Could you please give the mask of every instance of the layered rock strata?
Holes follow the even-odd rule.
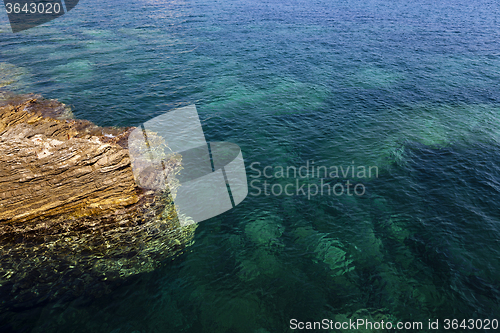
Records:
[[[165,260],[179,253],[192,239],[195,226],[181,227],[172,202],[173,193],[166,191],[142,191],[135,183],[126,146],[128,134],[133,129],[105,128],[99,127],[88,121],[71,119],[69,109],[63,104],[34,95],[15,96],[3,94],[0,98],[0,292],[1,308],[6,309],[33,305],[46,300],[53,300],[63,296],[74,297],[83,294],[101,294],[115,282],[136,274],[153,270]],[[171,156],[167,162],[172,173],[177,173],[181,168],[181,156]]]

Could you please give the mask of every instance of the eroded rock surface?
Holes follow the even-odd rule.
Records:
[[[172,202],[173,193],[166,191],[143,191],[135,183],[126,146],[129,129],[103,128],[84,120],[71,119],[69,109],[57,101],[47,100],[35,95],[7,96],[0,94],[0,310],[28,306],[64,297],[75,297],[82,294],[101,295],[115,282],[136,274],[153,270],[167,259],[179,253],[192,240],[195,226],[181,227]],[[181,156],[176,156],[166,161],[174,175],[181,168]]]
[[[45,116],[40,110],[56,113],[58,109],[64,110],[63,106],[53,101],[40,101],[35,97],[19,103],[8,103],[0,108],[0,221],[27,220],[42,216],[51,216],[72,212],[79,215],[93,214],[124,207],[138,202],[137,189],[130,166],[130,160],[127,150],[115,143],[109,143],[105,135],[96,136],[97,127],[88,122],[63,119],[56,119]]]

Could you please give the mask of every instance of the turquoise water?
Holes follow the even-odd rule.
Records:
[[[35,92],[71,105],[75,116],[106,126],[135,126],[173,108],[196,103],[208,141],[230,141],[240,145],[247,168],[250,193],[245,201],[230,211],[199,224],[194,243],[184,254],[153,272],[127,280],[104,297],[61,300],[1,315],[4,331],[27,332],[290,332],[290,320],[307,321],[363,319],[388,322],[423,322],[423,331],[445,331],[444,319],[500,319],[500,9],[495,1],[355,1],[256,1],[101,1],[83,0],[68,14],[47,24],[15,35],[11,34],[5,12],[0,14],[0,87],[20,93]],[[298,168],[309,165],[328,167],[328,174],[284,177],[279,174],[279,169]],[[347,182],[358,185],[360,195],[312,193],[323,184],[347,188]],[[355,168],[356,174],[349,173],[330,174],[333,167]],[[428,320],[439,320],[439,330],[428,330]],[[288,186],[290,195],[278,192]]]

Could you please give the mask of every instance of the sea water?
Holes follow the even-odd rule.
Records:
[[[37,332],[291,332],[295,325],[326,321],[333,326],[309,331],[342,331],[333,324],[354,321],[422,323],[422,331],[446,331],[445,320],[500,319],[500,8],[491,0],[464,1],[302,0],[248,0],[110,1],[82,0],[75,9],[58,19],[17,34],[11,34],[5,12],[0,10],[0,88],[20,93],[35,92],[71,105],[74,115],[104,126],[135,126],[176,107],[196,103],[207,141],[228,141],[240,145],[247,169],[249,193],[245,201],[230,211],[199,224],[194,243],[183,254],[153,272],[131,278],[103,297],[55,301],[1,315],[4,331]],[[428,328],[438,319],[438,330]],[[358,332],[370,331],[362,325]]]

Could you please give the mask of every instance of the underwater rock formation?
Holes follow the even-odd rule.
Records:
[[[281,223],[282,221],[279,216],[270,212],[262,211],[257,216],[253,217],[252,221],[247,224],[245,228],[245,233],[249,239],[257,245],[269,248],[275,247],[279,248],[284,246],[279,238],[283,235],[284,228]]]
[[[70,119],[70,111],[61,103],[34,95],[19,96],[0,94],[0,309],[10,309],[33,305],[46,300],[75,297],[83,294],[100,295],[114,283],[132,275],[153,270],[166,259],[175,255],[192,241],[195,225],[181,227],[172,199],[175,194],[167,191],[144,191],[137,187],[133,177],[128,151],[125,147],[130,129],[101,128],[88,121]],[[182,168],[180,156],[173,156],[166,161],[174,175]]]
[[[330,271],[330,275],[333,277],[342,275],[351,271],[355,268],[352,264],[353,260],[348,257],[346,252],[342,249],[343,245],[340,241],[333,239],[309,227],[299,227],[294,230],[294,234],[297,238],[297,242],[302,244],[315,254],[313,260],[316,263],[322,263],[326,265]]]
[[[18,88],[22,83],[22,77],[26,74],[26,70],[24,68],[16,67],[15,65],[3,62],[0,61],[0,88],[7,86],[11,89]]]

